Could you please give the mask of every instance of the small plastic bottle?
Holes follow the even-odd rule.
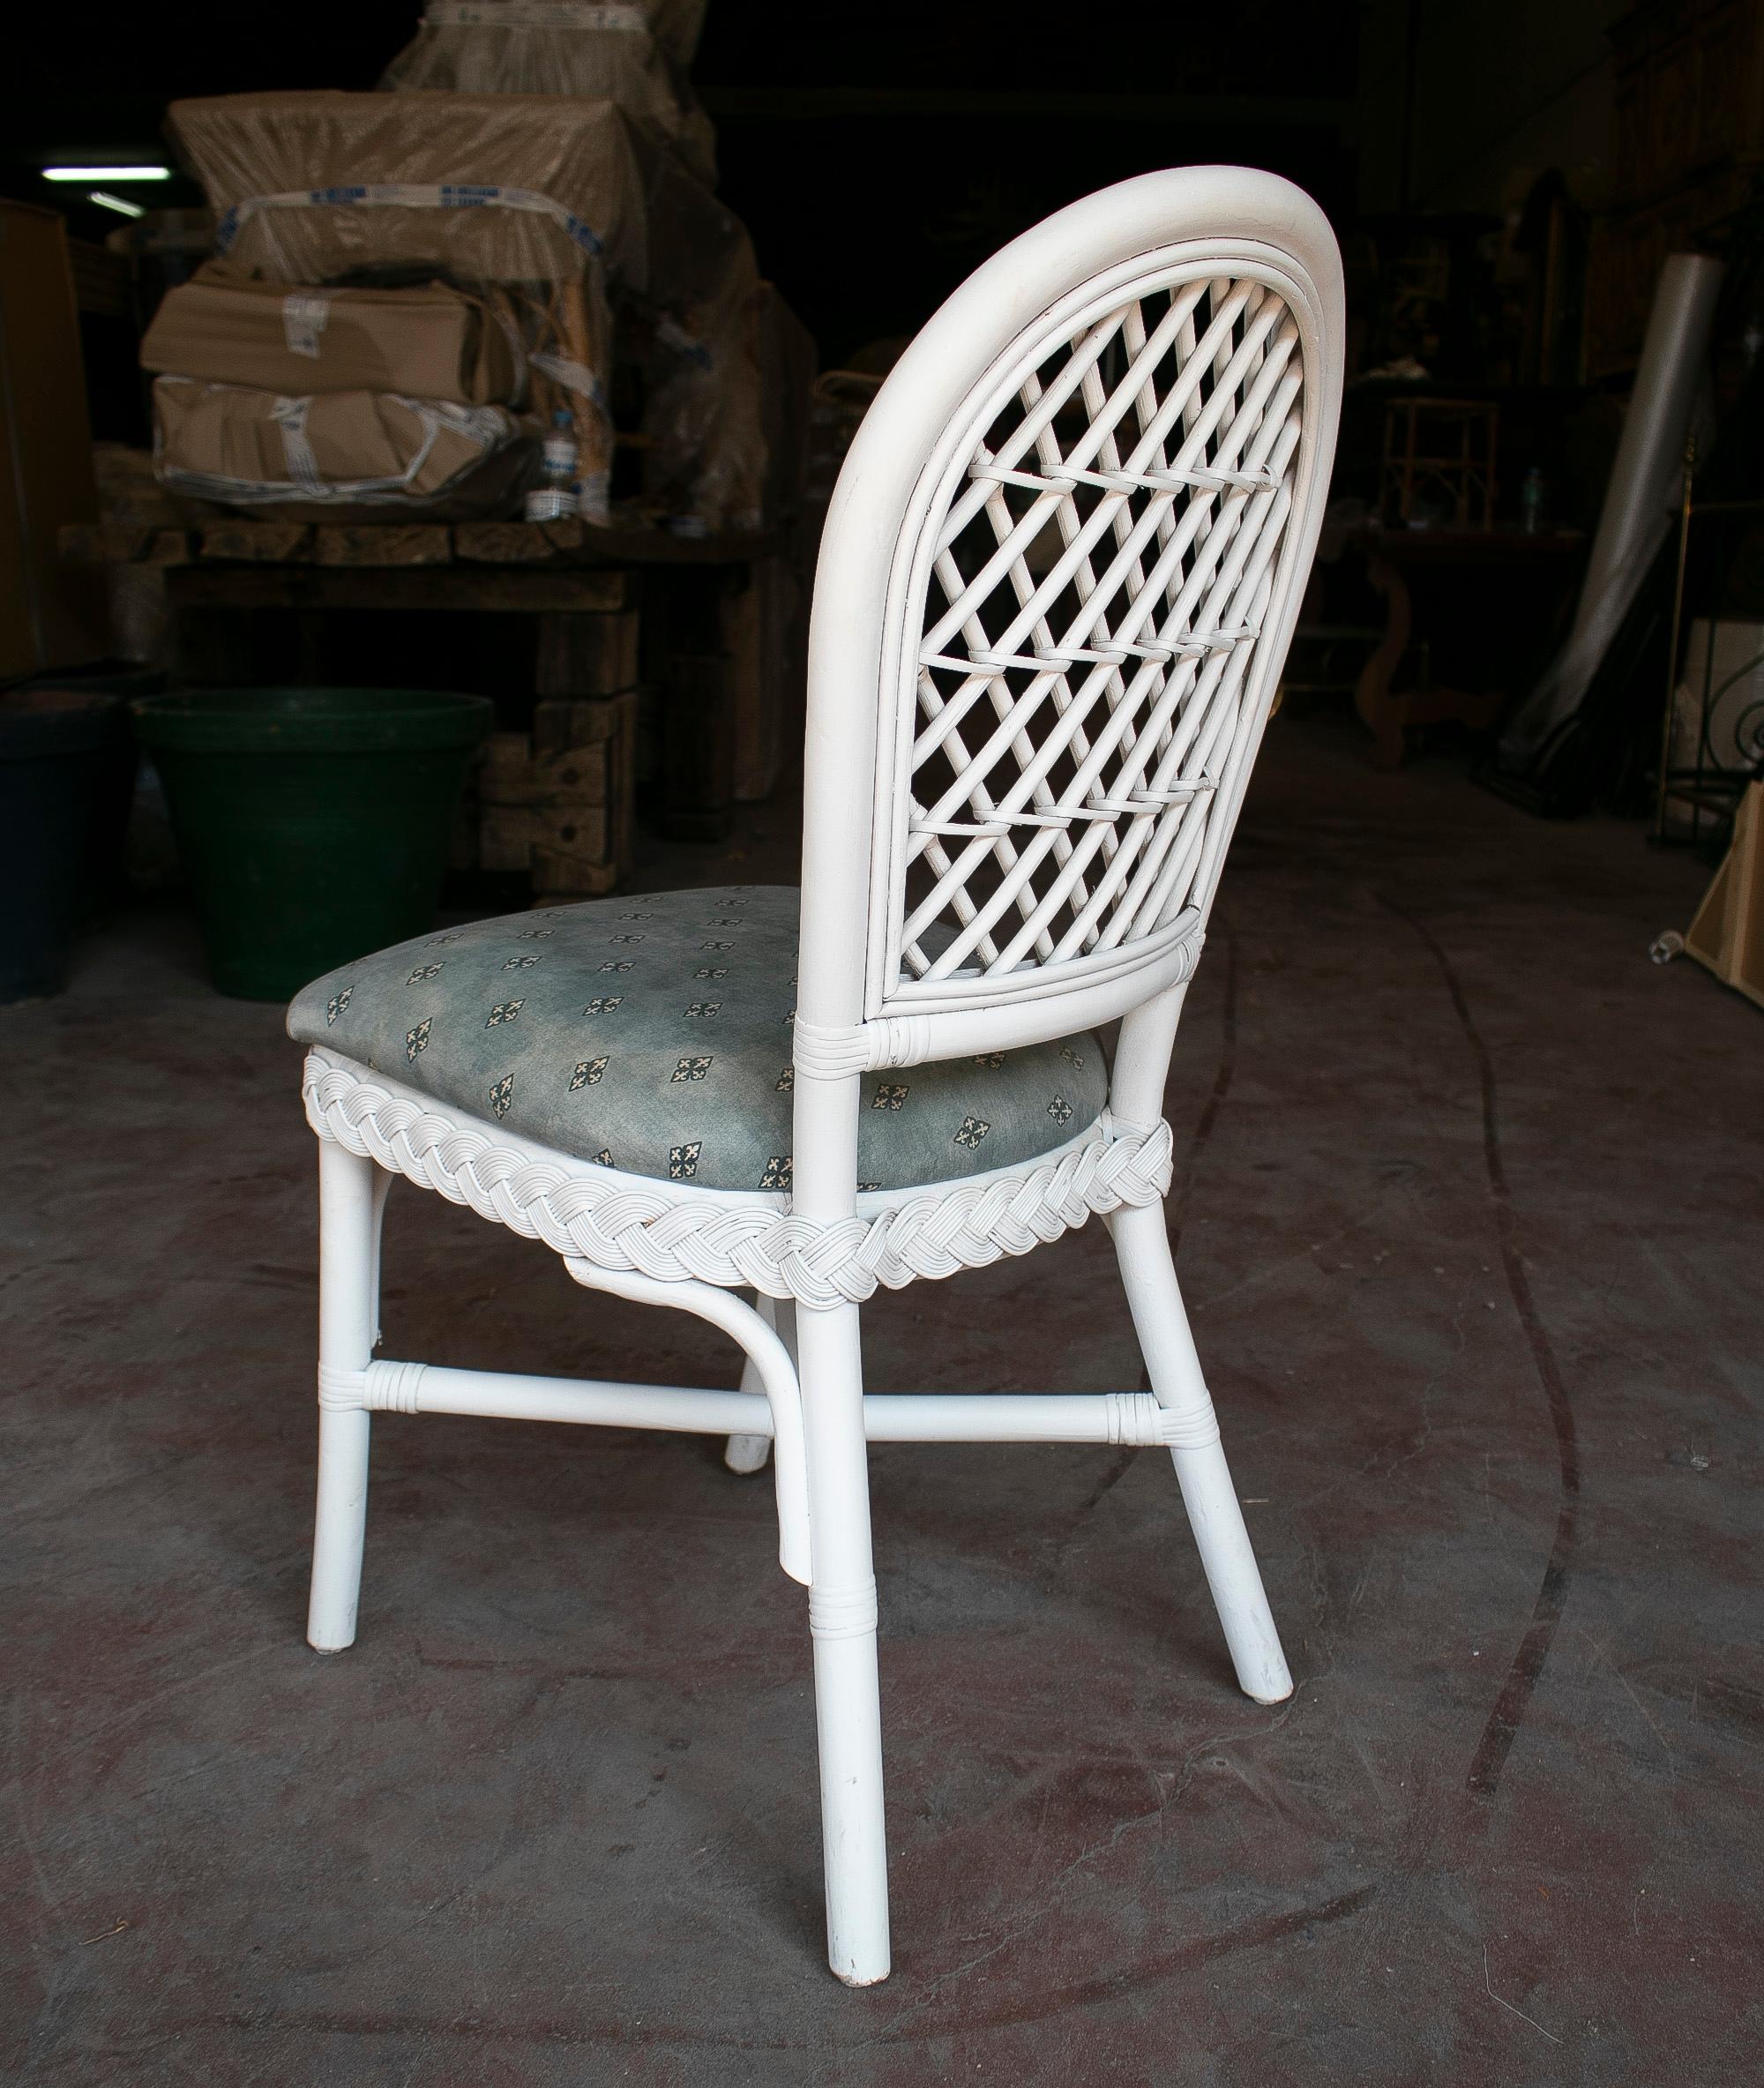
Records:
[[[579,449],[574,432],[573,416],[567,409],[560,408],[554,413],[552,430],[545,438],[542,450],[543,484],[527,494],[525,512],[528,521],[552,521],[573,517],[578,508],[576,484],[578,474]]]
[[[1544,479],[1540,468],[1534,464],[1529,470],[1522,483],[1520,500],[1521,530],[1528,535],[1538,535],[1543,531],[1545,490]]]

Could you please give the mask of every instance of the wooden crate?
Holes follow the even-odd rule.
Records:
[[[634,793],[638,692],[629,690],[604,698],[542,699],[535,708],[534,734],[494,734],[482,748],[476,771],[479,864],[485,871],[528,874],[535,897],[584,896],[610,893],[631,870],[634,847]]]

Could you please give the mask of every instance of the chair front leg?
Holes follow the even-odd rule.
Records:
[[[1171,1444],[1171,1455],[1186,1509],[1241,1688],[1258,1703],[1274,1703],[1291,1695],[1292,1683],[1226,1460],[1173,1267],[1163,1207],[1160,1202],[1115,1212],[1110,1225],[1153,1393],[1164,1410],[1183,1418],[1182,1439]]]
[[[376,1337],[379,1222],[385,1200],[375,1164],[330,1139],[319,1141],[320,1211],[319,1445],[318,1493],[308,1628],[309,1642],[320,1652],[340,1651],[355,1637],[364,1534],[370,1416],[347,1384],[367,1370]]]
[[[877,1596],[873,1568],[857,1306],[846,1303],[826,1311],[800,1307],[796,1318],[808,1474],[811,1571],[810,1611],[814,1654],[829,1961],[837,1977],[855,1987],[877,1983],[891,1970],[877,1642]]]

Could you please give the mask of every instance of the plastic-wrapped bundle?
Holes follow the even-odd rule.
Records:
[[[631,126],[612,103],[494,94],[392,95],[321,92],[236,95],[173,103],[168,122],[217,213],[220,250],[263,273],[291,281],[321,282],[367,265],[423,263],[455,281],[555,282],[582,279],[597,268],[641,276],[647,260],[642,176]]]
[[[508,95],[294,94],[233,96],[173,104],[169,122],[216,212],[220,253],[251,273],[304,286],[437,280],[508,288],[532,368],[562,389],[574,411],[587,513],[604,516],[613,438],[606,397],[613,348],[607,272],[643,279],[648,260],[639,137],[612,103]]]
[[[685,74],[693,61],[702,30],[707,0],[643,0],[643,9],[652,34],[669,60],[680,73]]]
[[[715,181],[715,132],[683,77],[658,46],[642,7],[631,4],[601,4],[598,0],[430,0],[415,40],[391,63],[380,84],[385,90],[544,94],[610,101],[677,151],[696,176],[709,184]]]
[[[650,258],[646,336],[641,355],[646,378],[643,415],[645,494],[650,502],[673,513],[695,516],[712,528],[759,528],[766,463],[762,378],[757,350],[761,281],[746,228],[670,159],[657,153],[647,164],[646,198]]]
[[[613,103],[557,97],[433,93],[390,94],[291,94],[235,96],[174,104],[170,122],[217,214],[221,252],[255,273],[293,284],[438,280],[509,288],[534,370],[572,393],[585,489],[603,502],[613,437],[604,401],[614,341],[609,283],[632,321],[632,340],[647,335],[646,491],[653,503],[718,527],[751,526],[759,512],[766,451],[754,335],[759,278],[746,229],[671,153],[635,126]]]
[[[141,344],[140,363],[150,370],[296,394],[349,391],[385,392],[469,405],[521,404],[527,387],[527,351],[511,316],[490,296],[474,296],[439,281],[408,288],[312,288],[257,278],[234,263],[209,262],[165,296]]]
[[[297,397],[172,375],[159,377],[153,389],[156,475],[176,490],[280,517],[342,520],[356,513],[383,516],[388,507],[441,520],[475,515],[505,500],[530,474],[536,445],[514,415],[497,406],[474,407],[357,390]]]

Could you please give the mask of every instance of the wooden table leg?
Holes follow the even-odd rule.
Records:
[[[1374,590],[1385,597],[1387,618],[1384,636],[1362,670],[1355,692],[1357,712],[1373,734],[1372,763],[1377,767],[1393,769],[1400,766],[1405,754],[1406,700],[1392,688],[1398,667],[1409,644],[1412,624],[1412,606],[1409,589],[1396,568],[1375,555],[1369,559],[1368,577]]]
[[[749,584],[746,566],[657,568],[645,574],[644,643],[648,675],[656,689],[662,710],[660,825],[673,838],[719,842],[729,833],[735,795],[735,671],[723,641],[724,599]]]
[[[662,688],[664,795],[660,823],[667,834],[675,839],[715,842],[725,839],[731,826],[734,767],[734,712],[729,658],[721,653],[698,655],[681,653],[669,656]]]

